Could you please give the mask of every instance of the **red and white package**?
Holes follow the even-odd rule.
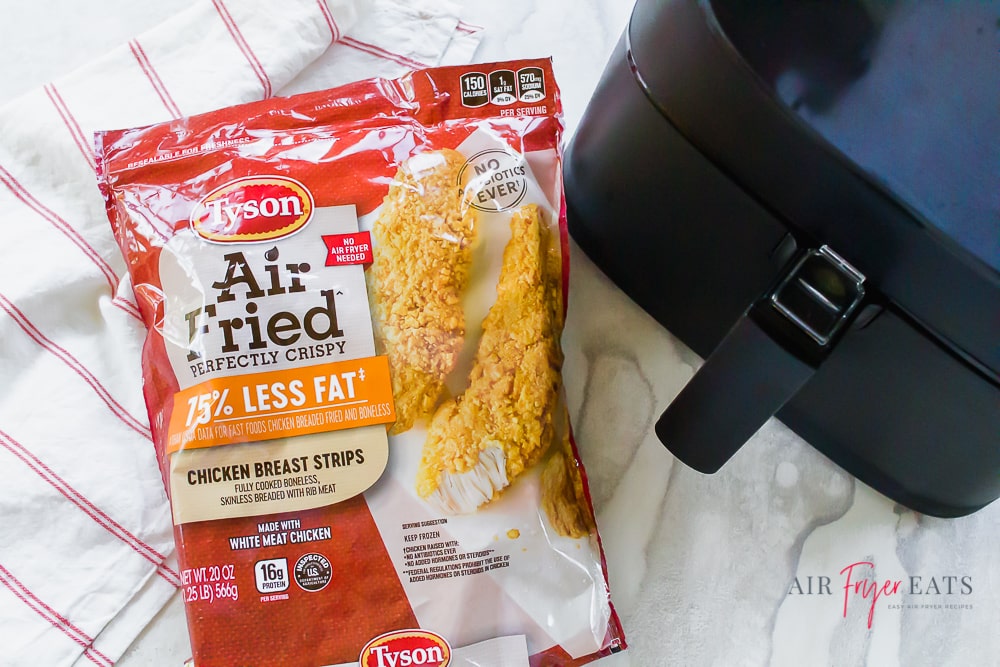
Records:
[[[624,648],[623,632],[609,599],[603,555],[582,466],[571,438],[561,377],[568,257],[561,173],[561,99],[547,59],[420,70],[397,80],[374,79],[315,93],[248,104],[143,128],[97,133],[99,182],[148,332],[144,347],[144,391],[160,465],[173,513],[193,655],[196,667],[472,665],[578,665]]]

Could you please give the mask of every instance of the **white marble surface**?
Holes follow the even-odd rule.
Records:
[[[907,511],[858,483],[777,422],[772,421],[718,474],[707,478],[676,464],[651,431],[656,417],[688,379],[699,362],[696,356],[631,303],[574,247],[565,375],[580,447],[588,470],[607,556],[614,602],[623,620],[631,650],[603,661],[601,665],[778,666],[970,667],[1000,664],[1000,502],[963,520],[939,520]],[[575,127],[630,11],[630,0],[508,0],[494,4],[464,0],[465,20],[488,27],[476,60],[553,55],[570,130]],[[105,51],[186,6],[188,0],[74,2],[70,0],[6,2],[0,24],[0,104]],[[118,664],[128,667],[179,665],[189,652],[180,601],[176,596]],[[850,594],[845,613],[844,568],[863,560],[875,563],[875,582],[902,580],[898,594],[879,597],[869,629],[870,598]],[[871,569],[858,565],[851,580],[872,577]],[[919,577],[919,594],[910,593],[911,577]]]

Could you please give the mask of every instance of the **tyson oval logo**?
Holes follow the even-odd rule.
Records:
[[[237,242],[241,243],[270,241],[291,235],[303,228],[311,218],[314,206],[311,194],[304,185],[293,179],[281,176],[255,176],[237,179],[213,190],[198,203],[190,217],[190,224],[193,231],[205,240],[221,243]]]
[[[359,667],[445,667],[451,663],[451,647],[443,637],[431,631],[419,629],[410,629],[386,633],[373,639],[362,649],[359,659]]]

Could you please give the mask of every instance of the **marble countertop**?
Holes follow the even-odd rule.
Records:
[[[776,420],[769,421],[720,473],[705,477],[674,461],[652,433],[657,416],[691,376],[701,360],[630,301],[574,246],[569,311],[565,337],[565,378],[578,441],[588,471],[606,553],[614,603],[623,620],[631,650],[600,662],[605,665],[741,665],[950,666],[1000,666],[1000,502],[964,519],[940,520],[910,512],[854,480]],[[582,0],[576,3],[530,0],[485,3],[464,0],[464,19],[488,28],[476,60],[553,55],[570,133],[577,124],[608,57],[630,14],[630,0]],[[106,51],[181,9],[189,0],[162,0],[156,3],[104,0],[98,6],[55,0],[39,0],[6,6],[0,32],[3,79],[0,104]],[[118,663],[124,667],[180,665],[189,654],[182,604],[176,595]],[[844,592],[848,567],[868,561],[875,567],[855,567],[853,577],[903,582],[897,593],[877,598]]]

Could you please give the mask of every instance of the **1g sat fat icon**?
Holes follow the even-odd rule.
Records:
[[[503,106],[512,104],[517,101],[516,88],[515,72],[508,70],[497,70],[490,73],[489,80],[490,101],[494,104]]]

